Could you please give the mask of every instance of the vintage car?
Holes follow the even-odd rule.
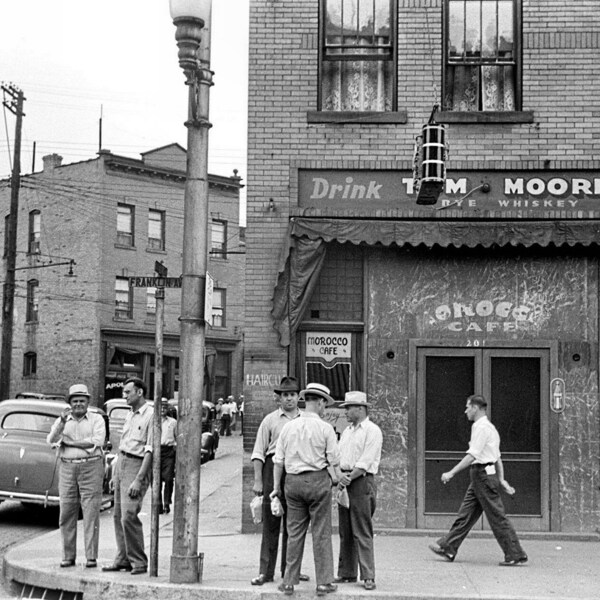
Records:
[[[219,443],[219,434],[216,429],[215,422],[216,414],[212,403],[203,401],[202,428],[202,440],[201,445],[202,457],[201,461],[202,463],[215,458]],[[110,439],[114,453],[118,450],[120,438],[122,433],[125,418],[130,409],[124,399],[111,399],[106,401],[105,408],[110,424]],[[177,419],[177,400],[169,399],[170,415]],[[153,400],[147,403],[153,405]]]
[[[68,405],[63,401],[57,400],[19,398],[0,402],[0,502],[7,499],[19,500],[24,503],[41,504],[45,507],[59,505],[58,482],[59,467],[56,450],[47,443],[46,438],[55,420]],[[112,456],[109,452],[110,445],[108,441],[105,448],[105,475],[103,491],[103,505],[112,505],[112,495],[109,490]],[[95,407],[88,408],[102,415],[109,433],[108,417],[104,411]]]

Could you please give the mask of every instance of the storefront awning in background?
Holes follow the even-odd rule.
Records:
[[[290,223],[278,270],[277,282],[274,290],[272,316],[282,346],[289,346],[291,335],[296,331],[318,279],[325,257],[325,242],[332,242],[389,246],[394,245],[457,247],[468,247],[515,246],[532,247],[591,245],[600,243],[600,221],[593,220],[581,221],[397,221],[353,219],[293,218]]]

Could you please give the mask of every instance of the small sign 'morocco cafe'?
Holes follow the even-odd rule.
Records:
[[[313,332],[306,333],[306,358],[317,358],[329,361],[340,358],[351,358],[351,334],[339,333]]]

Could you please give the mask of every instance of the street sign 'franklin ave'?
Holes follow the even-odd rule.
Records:
[[[176,288],[181,288],[182,282],[181,277],[159,277],[154,276],[150,277],[129,277],[129,283],[130,287],[153,287]]]

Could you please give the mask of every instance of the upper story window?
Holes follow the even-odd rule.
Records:
[[[518,87],[518,58],[517,41],[519,37],[518,26],[519,0],[446,0],[446,37],[444,95],[444,109],[450,111],[520,111],[520,91]]]
[[[320,111],[373,111],[382,112],[395,110],[396,98],[396,43],[393,25],[393,0],[322,0],[322,30],[320,56]]]
[[[165,212],[163,211],[150,209],[148,215],[148,248],[156,250],[165,250]]]
[[[26,311],[26,322],[38,322],[39,293],[39,284],[38,280],[32,279],[27,282]]]
[[[35,375],[37,371],[37,354],[34,352],[26,352],[23,357],[23,375],[24,377]]]
[[[226,290],[222,288],[213,288],[212,304],[211,325],[215,327],[225,327],[226,323],[225,316],[225,308]]]
[[[227,235],[227,222],[222,220],[212,220],[211,225],[211,255],[223,258],[226,258],[227,247],[226,243]]]
[[[148,287],[146,297],[146,313],[148,317],[155,317],[156,313],[156,287]]]
[[[41,214],[39,210],[34,210],[29,213],[29,222],[28,253],[33,254],[40,254],[41,223]]]
[[[134,220],[135,212],[133,206],[119,203],[117,209],[117,243],[121,245],[134,247]]]
[[[129,284],[129,279],[126,277],[116,277],[115,284],[115,299],[116,303],[115,308],[115,317],[122,319],[133,319],[133,289]]]

